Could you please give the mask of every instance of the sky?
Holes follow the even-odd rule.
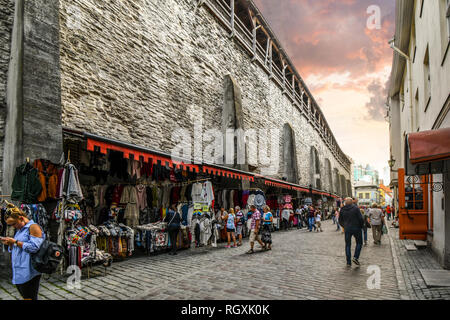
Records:
[[[256,4],[266,19],[318,103],[341,149],[357,164],[369,164],[378,170],[385,183],[389,183],[388,174],[383,172],[389,158],[389,123],[385,120],[386,110],[387,85],[392,63],[393,53],[388,44],[388,40],[394,36],[395,28],[395,1],[391,0],[254,0]],[[373,5],[377,7],[380,14],[376,17]],[[368,21],[375,27],[368,29]]]

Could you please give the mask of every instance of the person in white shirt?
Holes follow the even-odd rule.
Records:
[[[320,232],[324,232],[323,231],[321,227],[321,214],[319,210],[316,210],[315,218],[316,226],[317,228],[316,230],[318,233],[320,229]]]

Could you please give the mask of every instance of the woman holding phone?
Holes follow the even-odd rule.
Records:
[[[5,237],[0,239],[2,243],[9,246],[9,250],[12,254],[12,282],[16,287],[21,295],[26,300],[37,300],[40,282],[41,274],[33,268],[31,261],[31,254],[36,253],[39,249],[45,239],[45,235],[42,231],[39,225],[32,220],[28,219],[26,214],[21,210],[12,204],[8,204],[8,208],[5,216],[7,225],[14,227],[17,231],[14,238]]]

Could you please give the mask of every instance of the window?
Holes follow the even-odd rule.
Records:
[[[442,65],[444,64],[450,44],[450,0],[440,0],[439,3],[440,17],[439,21],[440,27],[441,47],[442,61]]]
[[[400,89],[400,97],[399,95],[400,99],[401,111],[403,112],[405,104],[404,97],[404,89],[403,84]]]
[[[363,198],[363,193],[358,193],[358,198],[361,199]]]
[[[417,87],[415,97],[415,115],[416,127],[419,127],[420,125],[420,113],[419,94],[419,90]]]
[[[428,45],[426,50],[423,65],[424,63],[424,101],[425,111],[426,113],[431,97],[431,77],[430,73],[429,56],[429,50]]]
[[[447,27],[448,37],[450,40],[450,0],[447,0],[446,17]]]
[[[365,199],[370,199],[370,193],[365,193]]]
[[[420,184],[422,178],[418,179],[417,180],[418,176],[414,176],[410,177],[405,177],[405,205],[406,209],[411,210],[424,210],[423,200],[424,202],[423,195],[423,190]]]

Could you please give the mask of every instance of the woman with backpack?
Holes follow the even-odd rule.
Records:
[[[233,248],[237,247],[235,234],[236,232],[236,216],[233,208],[230,208],[227,215],[225,217],[224,221],[226,221],[227,238],[228,244],[224,247],[229,248],[230,248],[231,236],[232,238],[234,243]]]
[[[181,225],[181,217],[180,213],[176,210],[177,205],[172,203],[171,207],[166,214],[164,221],[168,223],[167,229],[168,228],[169,237],[172,247],[172,251],[168,254],[172,255],[176,255],[177,253],[177,246],[176,241],[177,243],[177,238]]]
[[[262,237],[261,239],[264,244],[263,250],[272,250],[272,243],[271,232],[270,228],[273,223],[273,215],[270,211],[270,207],[266,205],[263,209],[263,218],[262,216],[263,228]]]
[[[45,239],[45,235],[42,231],[39,225],[32,220],[28,219],[26,214],[21,210],[12,204],[8,204],[8,208],[5,217],[6,223],[18,230],[13,238],[6,237],[0,239],[3,244],[9,246],[9,251],[12,255],[12,282],[16,287],[24,300],[37,300],[40,283],[41,274],[33,268],[32,263],[31,254],[38,252],[39,249]]]

